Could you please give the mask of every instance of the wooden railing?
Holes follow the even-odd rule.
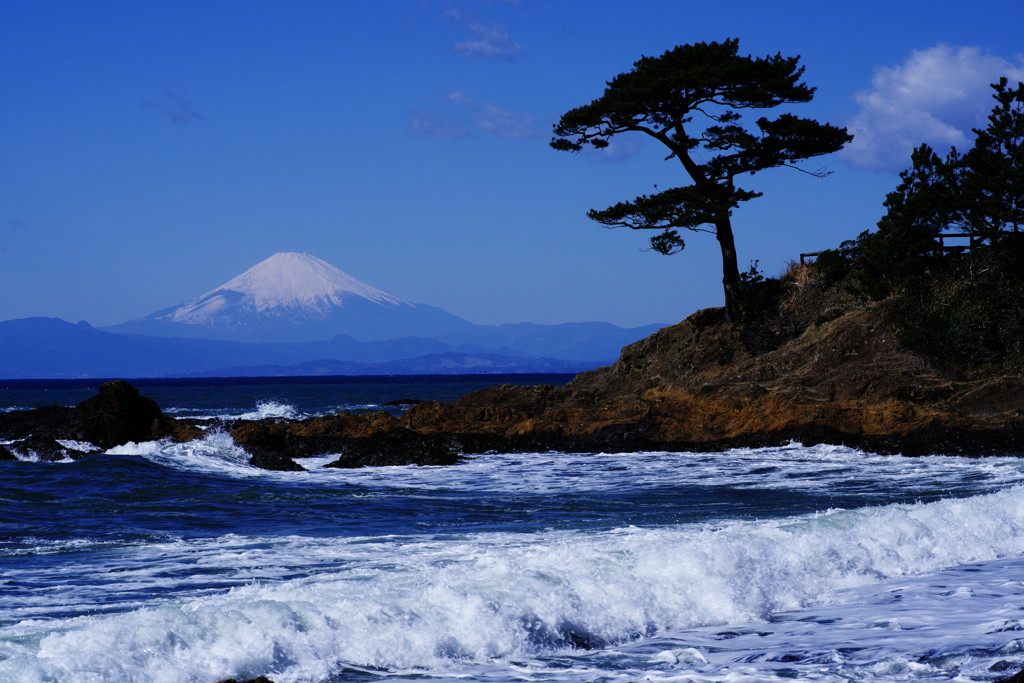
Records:
[[[942,255],[953,253],[961,253],[969,251],[985,241],[987,238],[975,233],[945,233],[938,235],[936,240],[937,244],[936,254]],[[802,253],[800,255],[800,263],[803,264],[810,262],[818,256],[827,251],[834,251],[841,252],[852,251],[854,248],[836,248],[836,249]],[[947,244],[946,241],[952,239],[968,239],[968,244]]]

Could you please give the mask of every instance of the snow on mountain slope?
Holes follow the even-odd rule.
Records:
[[[362,343],[405,339],[434,340],[451,349],[469,353],[490,352],[508,355],[602,363],[613,361],[624,346],[652,333],[659,325],[625,329],[606,323],[568,323],[560,325],[517,324],[497,326],[478,326],[436,307],[408,302],[354,278],[313,255],[289,252],[276,254],[212,290],[186,302],[103,330],[125,334],[262,343],[323,342],[342,335]],[[333,349],[327,357],[354,361],[341,349]],[[274,363],[287,366],[288,359]]]
[[[363,341],[394,339],[410,336],[430,337],[472,327],[470,323],[435,307],[411,303],[382,291],[345,273],[332,265],[310,254],[286,252],[273,255],[220,286],[186,302],[107,329],[112,332],[256,342],[292,342],[323,341],[341,333]]]
[[[275,309],[300,309],[312,312],[324,312],[335,306],[345,306],[345,299],[355,296],[378,304],[397,306],[411,304],[360,281],[319,258],[305,253],[283,252],[275,254],[217,288],[175,309],[168,319],[173,322],[201,324],[214,318],[232,305],[263,312]],[[241,294],[241,300],[231,294]]]

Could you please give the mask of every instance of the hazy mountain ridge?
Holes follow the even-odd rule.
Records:
[[[187,302],[126,323],[97,329],[85,322],[74,324],[52,318],[31,318],[0,322],[0,378],[148,377],[191,375],[428,374],[463,372],[577,372],[614,362],[621,348],[658,330],[660,324],[628,329],[601,322],[549,324],[519,323],[494,326],[475,325],[431,305],[410,303],[360,281],[309,254],[281,253],[269,258],[216,288]]]
[[[104,377],[224,376],[313,375],[336,374],[440,374],[464,372],[519,372],[523,373],[576,372],[608,363],[610,359],[579,360],[537,356],[507,348],[493,349],[470,345],[456,347],[438,340],[410,337],[380,342],[364,342],[340,335],[325,342],[251,344],[218,340],[158,337],[115,333],[97,329],[84,322],[75,324],[54,318],[30,318],[0,322],[0,379],[46,379]]]

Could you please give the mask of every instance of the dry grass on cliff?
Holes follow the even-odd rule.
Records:
[[[740,326],[725,322],[721,309],[706,309],[624,349],[617,364],[581,375],[568,386],[575,392],[585,391],[622,396],[653,391],[710,393],[714,388],[746,386],[752,390],[788,391],[823,399],[907,395],[915,386],[937,382],[935,370],[925,361],[905,349],[900,341],[893,307],[889,302],[866,303],[822,279],[811,266],[792,264],[778,281],[776,295],[770,306]]]

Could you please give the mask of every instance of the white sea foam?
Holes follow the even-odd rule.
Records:
[[[952,496],[987,492],[1024,482],[1024,460],[1013,457],[974,458],[943,456],[909,458],[866,453],[854,449],[825,445],[806,448],[795,443],[781,448],[739,449],[722,453],[687,453],[657,452],[625,454],[518,453],[475,455],[461,465],[445,467],[400,466],[351,470],[323,468],[339,456],[335,453],[296,460],[310,472],[269,472],[248,465],[249,455],[220,430],[210,430],[204,439],[181,444],[165,440],[112,448],[109,453],[141,455],[161,464],[185,471],[201,471],[245,479],[257,477],[294,481],[298,475],[307,486],[330,485],[345,482],[383,489],[458,490],[553,495],[582,492],[615,492],[624,489],[664,489],[693,486],[832,492],[840,488],[848,494],[898,489],[908,495],[945,490]]]
[[[239,419],[250,420],[256,420],[270,418],[276,418],[295,419],[297,415],[296,409],[291,405],[274,401],[262,401],[258,403],[255,411],[244,413],[238,416]]]
[[[163,465],[186,471],[212,473],[229,476],[250,478],[259,476],[264,472],[248,465],[250,456],[241,448],[235,445],[229,434],[220,430],[208,431],[202,439],[184,443],[176,443],[166,440],[137,443],[132,442],[109,449],[106,453],[118,455],[138,455]]]
[[[1020,627],[1024,588],[1017,575],[1024,550],[1024,488],[1015,487],[994,493],[927,503],[834,511],[780,520],[688,525],[648,529],[628,527],[602,532],[475,533],[458,536],[335,538],[227,538],[142,545],[119,558],[121,613],[89,615],[88,604],[110,609],[101,591],[79,597],[79,616],[51,621],[37,604],[36,618],[22,620],[0,606],[0,679],[15,681],[203,681],[265,673],[279,683],[323,680],[347,666],[424,673],[440,679],[546,680],[555,668],[559,679],[766,680],[788,667],[807,680],[844,681],[851,665],[861,680],[943,679],[1024,651],[1013,629]],[[195,589],[138,608],[130,599],[131,585],[195,580]],[[229,571],[236,587],[220,592],[175,570],[178,563],[198,576],[197,563]],[[587,643],[609,646],[586,655],[570,647]],[[306,566],[305,576],[285,579],[288,566]],[[974,574],[967,565],[979,563],[992,570]],[[19,582],[16,570],[5,570],[2,578]],[[730,635],[722,635],[725,625],[743,625]],[[906,650],[889,643],[903,638]]]
[[[101,451],[102,449],[92,443],[80,441],[63,439],[57,439],[57,442],[68,449],[84,453],[89,453]]]
[[[162,409],[164,413],[178,418],[205,421],[228,420],[257,420],[271,418],[283,418],[300,420],[336,414],[343,411],[356,412],[365,412],[381,409],[381,405],[374,403],[342,403],[313,410],[302,410],[290,404],[272,401],[259,402],[253,410],[211,409],[170,407]]]

